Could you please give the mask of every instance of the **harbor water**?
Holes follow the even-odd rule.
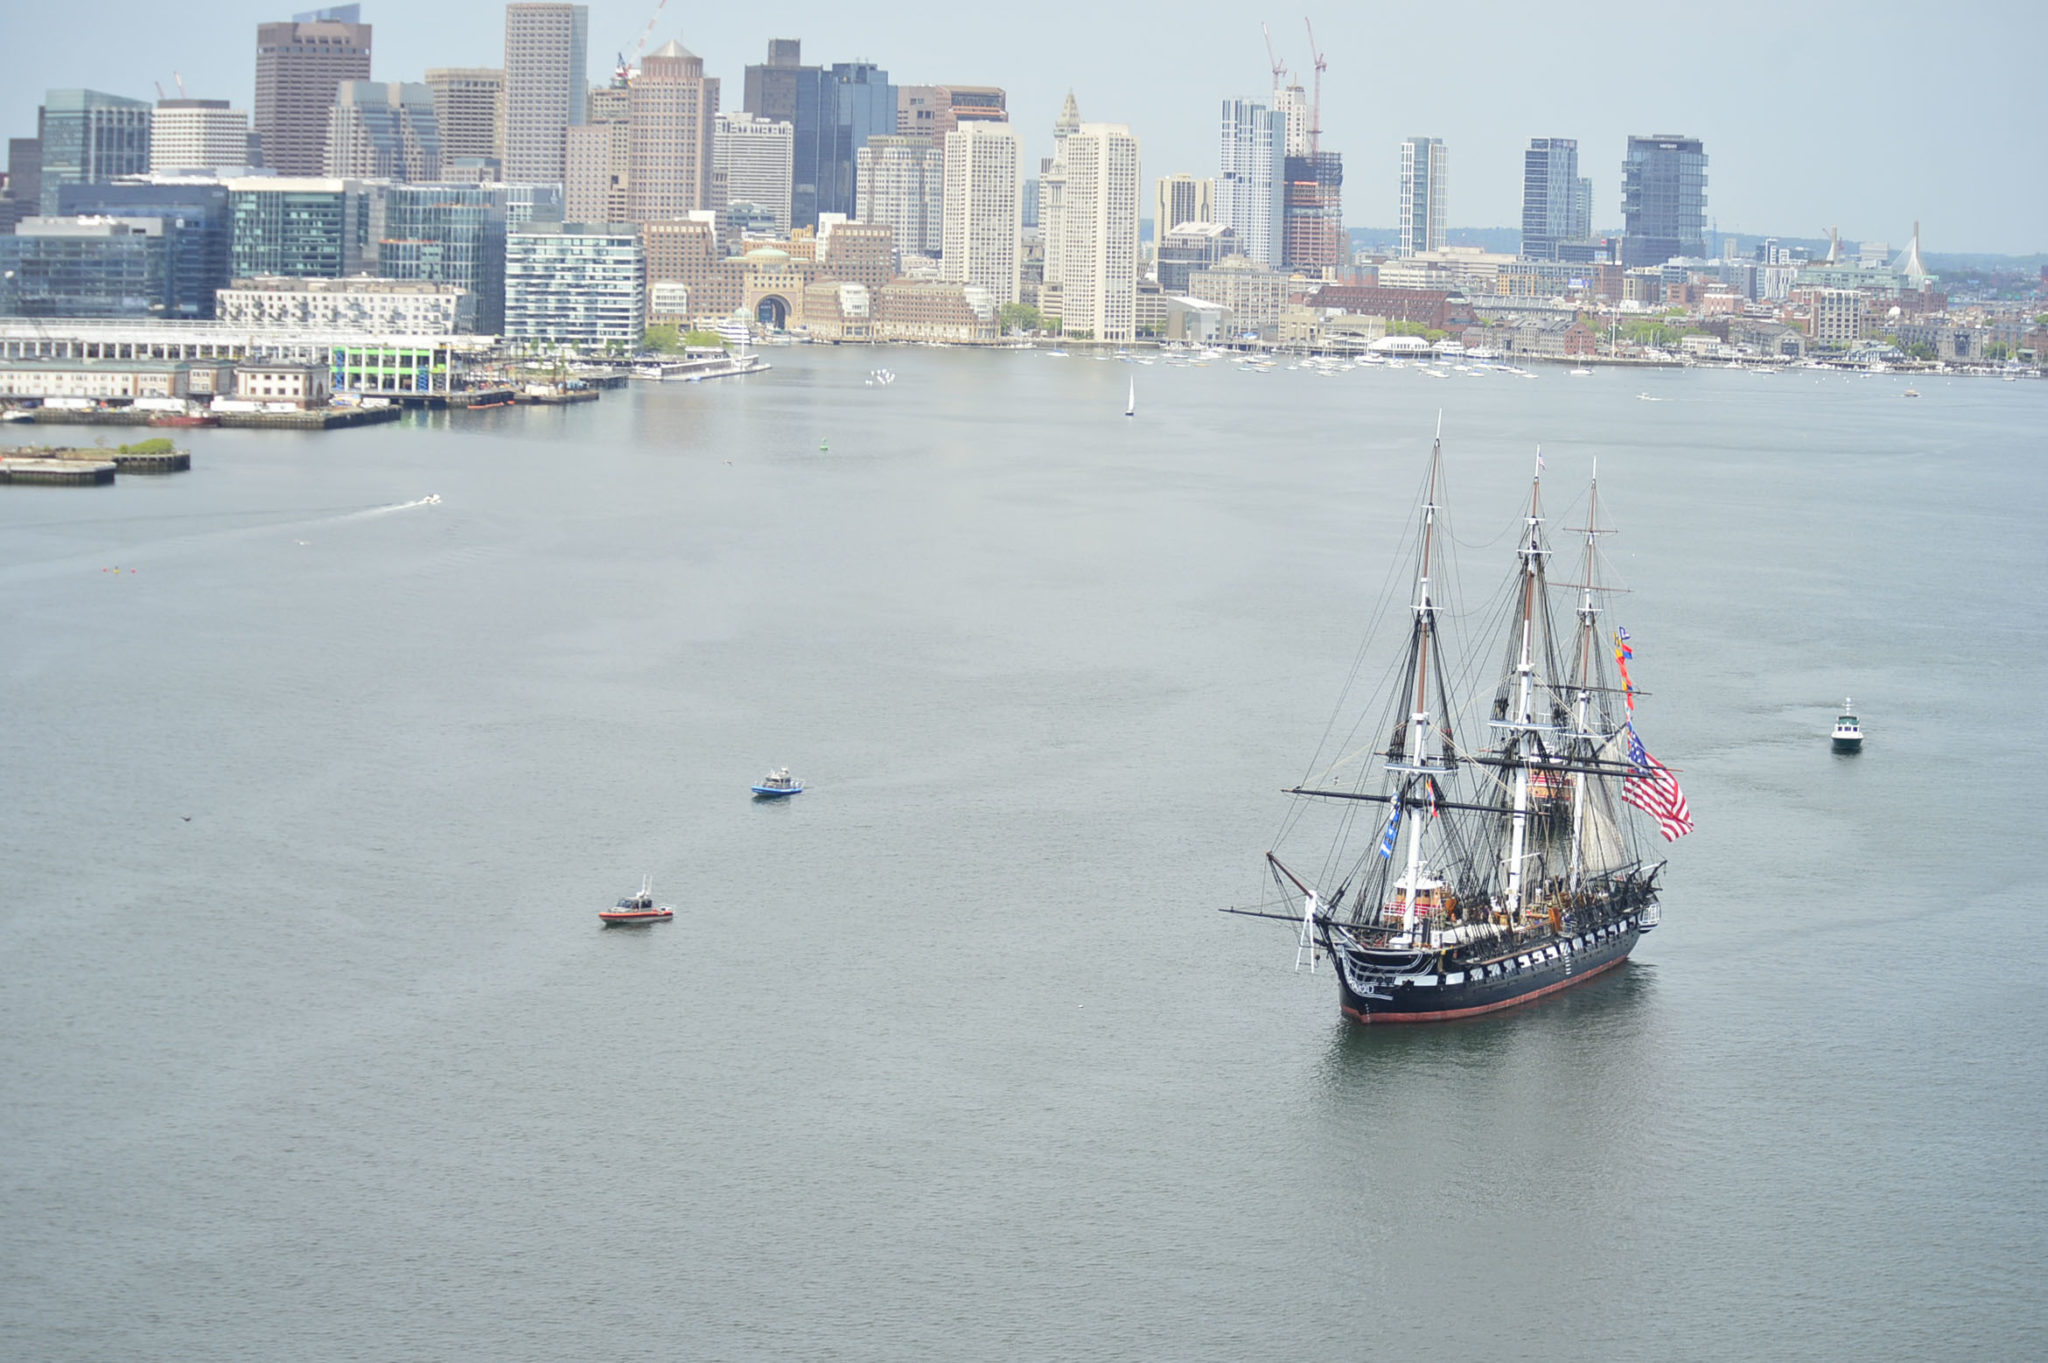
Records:
[[[878,351],[783,348],[767,374],[325,433],[194,430],[191,473],[95,488],[0,488],[0,772],[0,1354],[10,1358],[597,1359],[2020,1358],[2048,1355],[2048,946],[2038,872],[2039,698],[2048,691],[2048,385],[1822,373],[1237,369],[926,349],[887,352],[895,383],[869,384]],[[1341,1020],[1329,966],[1296,972],[1293,928],[1217,912],[1275,899],[1262,862],[1391,581],[1441,411],[1455,564],[1450,629],[1505,577],[1538,442],[1556,538],[1570,544],[1595,460],[1646,743],[1684,782],[1698,831],[1669,848],[1662,922],[1624,969],[1521,1011],[1449,1025],[1366,1029]],[[647,875],[673,923],[606,932],[595,917]],[[1845,695],[1864,720],[1864,752],[1834,755],[1827,734]],[[786,763],[806,792],[757,805],[747,787]]]

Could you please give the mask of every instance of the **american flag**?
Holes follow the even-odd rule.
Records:
[[[1653,816],[1665,841],[1673,841],[1692,831],[1693,825],[1686,799],[1675,778],[1666,767],[1648,754],[1635,730],[1630,725],[1628,751],[1631,772],[1623,782],[1623,799]]]

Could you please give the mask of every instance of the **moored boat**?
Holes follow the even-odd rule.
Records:
[[[651,890],[651,877],[644,877],[642,887],[636,894],[621,898],[613,909],[600,911],[598,916],[605,927],[650,925],[671,920],[674,915],[673,908],[655,903]]]
[[[1672,773],[1648,754],[1635,730],[1630,636],[1618,627],[1604,639],[1597,478],[1587,501],[1584,561],[1576,582],[1552,583],[1539,461],[1498,621],[1506,638],[1482,730],[1469,741],[1456,727],[1471,710],[1451,693],[1452,679],[1468,672],[1438,610],[1437,585],[1447,576],[1440,527],[1441,438],[1435,445],[1415,538],[1417,567],[1399,665],[1379,697],[1379,721],[1368,712],[1352,732],[1368,735],[1369,753],[1352,744],[1288,793],[1321,808],[1295,811],[1286,824],[1289,836],[1335,838],[1290,865],[1274,850],[1265,859],[1284,904],[1301,903],[1300,913],[1233,910],[1299,924],[1297,963],[1333,960],[1343,1014],[1361,1022],[1423,1022],[1490,1013],[1557,992],[1623,964],[1642,935],[1659,924],[1658,877],[1665,863],[1647,857],[1636,821],[1645,814],[1667,841],[1691,831],[1690,811]]]

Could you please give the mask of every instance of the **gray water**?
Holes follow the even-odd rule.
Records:
[[[89,490],[0,488],[0,773],[0,1353],[12,1358],[2022,1358],[2048,1353],[2048,1227],[2038,715],[2047,669],[2048,384],[1870,378],[1705,372],[1538,377],[1170,369],[1019,353],[781,349],[766,376],[317,436],[201,430],[192,474]],[[1682,773],[1699,831],[1671,848],[1663,922],[1624,971],[1518,1013],[1437,1027],[1363,1029],[1341,1021],[1329,971],[1294,973],[1291,929],[1215,912],[1266,895],[1262,858],[1333,710],[1411,510],[1440,408],[1466,597],[1492,590],[1539,440],[1559,526],[1597,459],[1650,748]],[[605,933],[593,914],[651,872],[675,923]],[[1865,717],[1867,752],[1838,759],[1825,734],[1845,693]],[[754,805],[745,787],[784,762],[812,785],[789,805]]]

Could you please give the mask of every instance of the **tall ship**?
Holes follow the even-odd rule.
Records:
[[[1450,612],[1441,599],[1451,568],[1442,508],[1443,464],[1439,429],[1413,536],[1413,581],[1390,620],[1405,625],[1401,649],[1371,702],[1344,706],[1354,721],[1338,750],[1326,743],[1307,779],[1287,792],[1298,801],[1275,848],[1308,842],[1308,851],[1269,851],[1265,860],[1284,904],[1301,903],[1299,914],[1237,910],[1300,923],[1298,961],[1334,963],[1343,1014],[1363,1023],[1443,1021],[1506,1009],[1562,990],[1622,965],[1643,935],[1658,925],[1660,859],[1653,859],[1651,829],[1668,842],[1691,830],[1691,816],[1674,774],[1649,755],[1636,731],[1630,636],[1606,621],[1608,589],[1602,585],[1597,470],[1588,497],[1576,581],[1554,579],[1539,452],[1506,586],[1480,612]],[[1484,622],[1469,655],[1446,617]]]

